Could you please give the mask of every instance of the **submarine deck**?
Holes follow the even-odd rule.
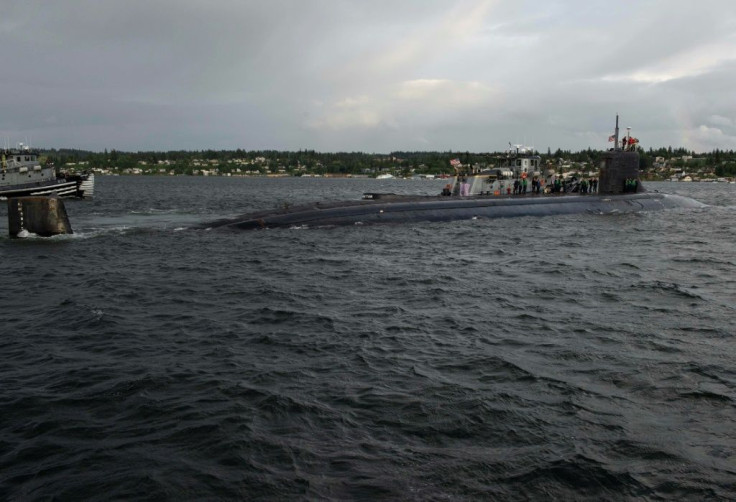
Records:
[[[683,207],[695,208],[704,206],[695,200],[680,196],[655,192],[642,192],[623,194],[580,194],[576,193],[560,194],[482,195],[460,197],[421,195],[372,194],[370,199],[312,203],[295,206],[285,205],[280,208],[245,214],[237,217],[218,220],[201,226],[200,228],[252,229],[297,226],[325,226],[361,224],[415,222],[422,221],[444,221],[479,218],[490,218],[524,216],[543,216],[589,212],[597,214],[625,213]]]

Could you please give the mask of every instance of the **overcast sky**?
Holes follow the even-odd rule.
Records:
[[[259,149],[386,152],[401,150],[499,151],[511,142],[555,149],[607,148],[617,112],[644,147],[681,146],[700,152],[736,148],[736,0],[584,1],[519,0],[206,0],[4,0],[0,15],[0,134],[5,142],[30,141],[34,146],[132,150]]]

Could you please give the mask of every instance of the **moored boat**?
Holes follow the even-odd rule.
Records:
[[[53,165],[41,165],[39,158],[39,152],[30,148],[26,145],[21,144],[16,148],[8,148],[0,150],[0,198],[4,199],[16,197],[56,194],[60,197],[92,198],[94,193],[94,173],[78,174],[69,174],[57,173]]]

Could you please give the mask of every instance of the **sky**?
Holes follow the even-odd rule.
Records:
[[[394,151],[502,151],[511,142],[548,150],[606,149],[618,113],[623,132],[628,127],[644,149],[671,146],[702,152],[736,148],[736,0],[557,1],[553,0],[75,0],[4,0],[0,21],[0,133],[6,146],[22,141],[43,148],[76,148],[99,151],[262,149],[388,153]]]

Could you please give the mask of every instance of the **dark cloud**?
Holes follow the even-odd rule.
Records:
[[[638,133],[644,145],[681,145],[692,149],[735,148],[736,99],[730,90],[736,63],[735,15],[730,0],[617,2],[587,1],[566,2],[469,0],[459,2],[326,0],[219,1],[171,0],[138,1],[78,0],[55,2],[11,0],[0,19],[0,42],[5,70],[0,76],[0,134],[11,141],[32,137],[37,144],[97,149],[308,148],[335,150],[453,149],[483,151],[503,148],[509,141],[564,148],[603,148],[617,111]]]

